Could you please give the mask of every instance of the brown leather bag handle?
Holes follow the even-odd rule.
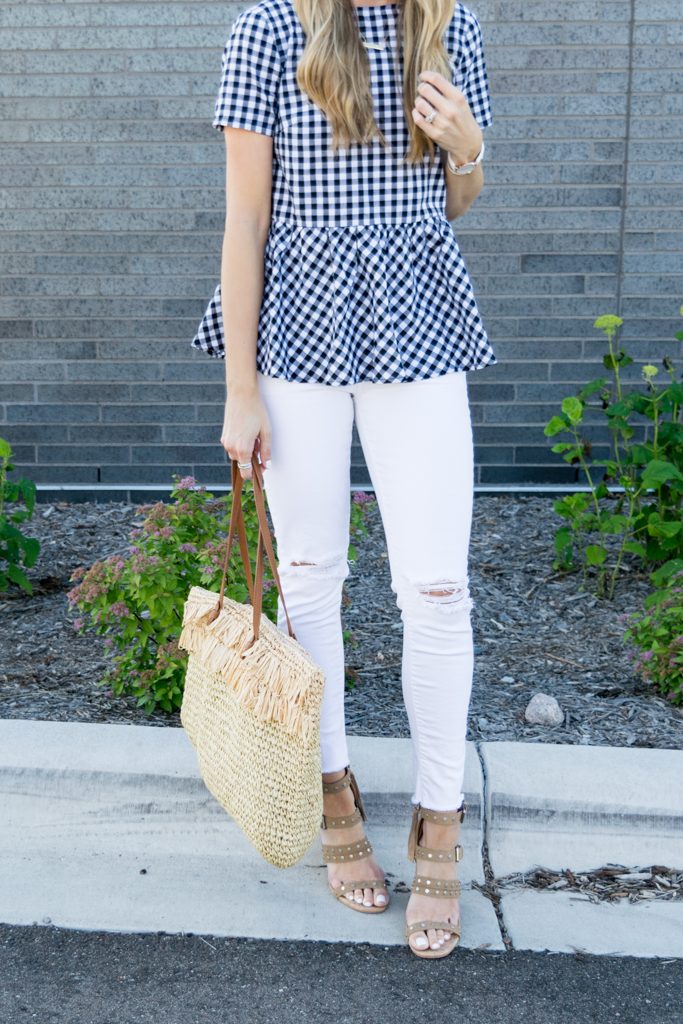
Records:
[[[212,622],[220,613],[223,607],[227,573],[235,530],[239,538],[241,556],[244,565],[248,588],[253,608],[253,638],[248,647],[259,638],[262,607],[264,564],[263,551],[265,546],[286,617],[289,635],[296,639],[287,610],[266,515],[262,470],[255,453],[252,456],[252,478],[259,528],[256,562],[255,578],[252,583],[251,569],[242,502],[243,480],[235,458],[231,460],[233,496],[230,521],[222,570],[222,578],[218,601],[207,621]]]

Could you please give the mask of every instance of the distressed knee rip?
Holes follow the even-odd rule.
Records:
[[[470,611],[474,605],[469,591],[468,580],[456,581],[443,580],[432,583],[417,584],[417,590],[426,604],[437,609],[443,613],[453,613],[459,611]]]
[[[349,567],[347,559],[338,557],[318,562],[314,562],[301,560],[293,560],[288,563],[286,567],[287,571],[296,575],[303,575],[312,574],[345,579],[349,572]]]

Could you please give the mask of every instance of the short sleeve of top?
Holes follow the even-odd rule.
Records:
[[[215,104],[213,126],[222,131],[224,126],[235,126],[272,136],[275,131],[277,111],[277,94],[281,62],[276,40],[268,17],[262,10],[252,7],[241,12],[235,20],[223,51],[221,81]]]
[[[474,117],[482,129],[493,124],[493,118],[490,101],[488,78],[481,26],[477,17],[472,11],[466,9],[467,21],[463,44],[463,53],[462,62],[459,68],[460,80],[460,87],[468,101]]]

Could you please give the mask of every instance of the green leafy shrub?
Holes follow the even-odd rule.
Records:
[[[16,585],[29,594],[33,594],[33,587],[23,569],[35,566],[41,546],[37,539],[25,536],[18,526],[32,517],[36,499],[36,487],[32,481],[22,478],[15,481],[8,481],[7,474],[15,468],[11,461],[12,451],[10,443],[0,437],[0,592],[7,592],[11,585]],[[11,503],[22,503],[8,513],[7,506]]]
[[[668,700],[677,705],[683,704],[683,567],[667,578],[663,585],[647,596],[644,601],[644,611],[623,616],[627,625],[623,639],[632,645],[629,655],[634,671],[651,684]]]
[[[625,391],[620,372],[634,361],[623,349],[616,350],[615,337],[623,322],[620,317],[608,315],[596,319],[595,326],[606,334],[609,346],[602,362],[613,378],[601,377],[590,382],[576,395],[563,399],[560,414],[552,417],[543,430],[547,437],[568,434],[572,440],[558,442],[551,448],[569,464],[580,466],[590,490],[566,495],[553,504],[555,509],[566,522],[555,534],[555,568],[570,570],[582,567],[584,585],[590,571],[595,575],[597,596],[613,598],[616,581],[625,559],[629,558],[640,565],[668,563],[672,569],[683,555],[683,521],[681,516],[683,497],[683,384],[677,380],[670,356],[661,360],[670,380],[663,388],[655,383],[658,367],[646,363],[641,372],[644,388]],[[610,452],[608,458],[593,458],[591,442],[581,432],[590,408],[604,413],[610,437]],[[645,428],[643,440],[634,441],[636,426]],[[675,336],[683,341],[683,331]]]
[[[197,486],[193,477],[175,477],[170,502],[138,506],[138,512],[145,515],[142,526],[132,529],[126,555],[114,554],[89,566],[76,568],[69,579],[76,584],[66,595],[71,607],[83,613],[72,622],[79,634],[91,630],[102,636],[113,666],[100,681],[101,686],[110,686],[114,695],[131,694],[148,715],[159,708],[170,713],[181,705],[188,653],[180,650],[177,643],[182,626],[183,605],[191,587],[197,585],[219,591],[233,492],[216,499],[204,486]],[[235,537],[227,575],[226,596],[243,604],[250,599],[237,539]],[[244,482],[242,502],[249,550],[254,556],[258,538],[258,523],[251,480]],[[264,566],[263,611],[273,622],[277,622],[277,590],[267,557]],[[353,536],[363,532],[362,508],[354,503]]]

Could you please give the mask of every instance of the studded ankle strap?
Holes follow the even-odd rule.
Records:
[[[357,811],[363,821],[367,821],[367,814],[356,778],[350,766],[346,766],[345,771],[345,775],[340,779],[330,782],[322,782],[323,794],[339,793],[350,786],[354,797],[355,810],[354,815]],[[323,817],[322,827],[344,827],[333,823],[337,819]]]
[[[454,812],[446,812],[436,811],[426,808],[420,804],[415,805],[419,810],[421,817],[425,820],[440,824],[453,824],[461,822],[464,819],[466,808],[464,800],[459,809]]]
[[[337,780],[330,782],[323,780],[322,785],[323,793],[325,794],[338,793],[349,787],[351,783],[351,771],[350,766],[346,766],[344,776]]]
[[[425,820],[438,824],[447,825],[458,824],[463,821],[466,810],[466,805],[464,800],[456,812],[442,812],[427,808],[418,803],[414,805],[411,826],[408,841],[408,858],[415,861],[419,857],[423,859],[450,861],[461,861],[464,850],[460,844],[456,844],[453,848],[446,850],[430,848],[419,845],[422,833],[422,825]]]

